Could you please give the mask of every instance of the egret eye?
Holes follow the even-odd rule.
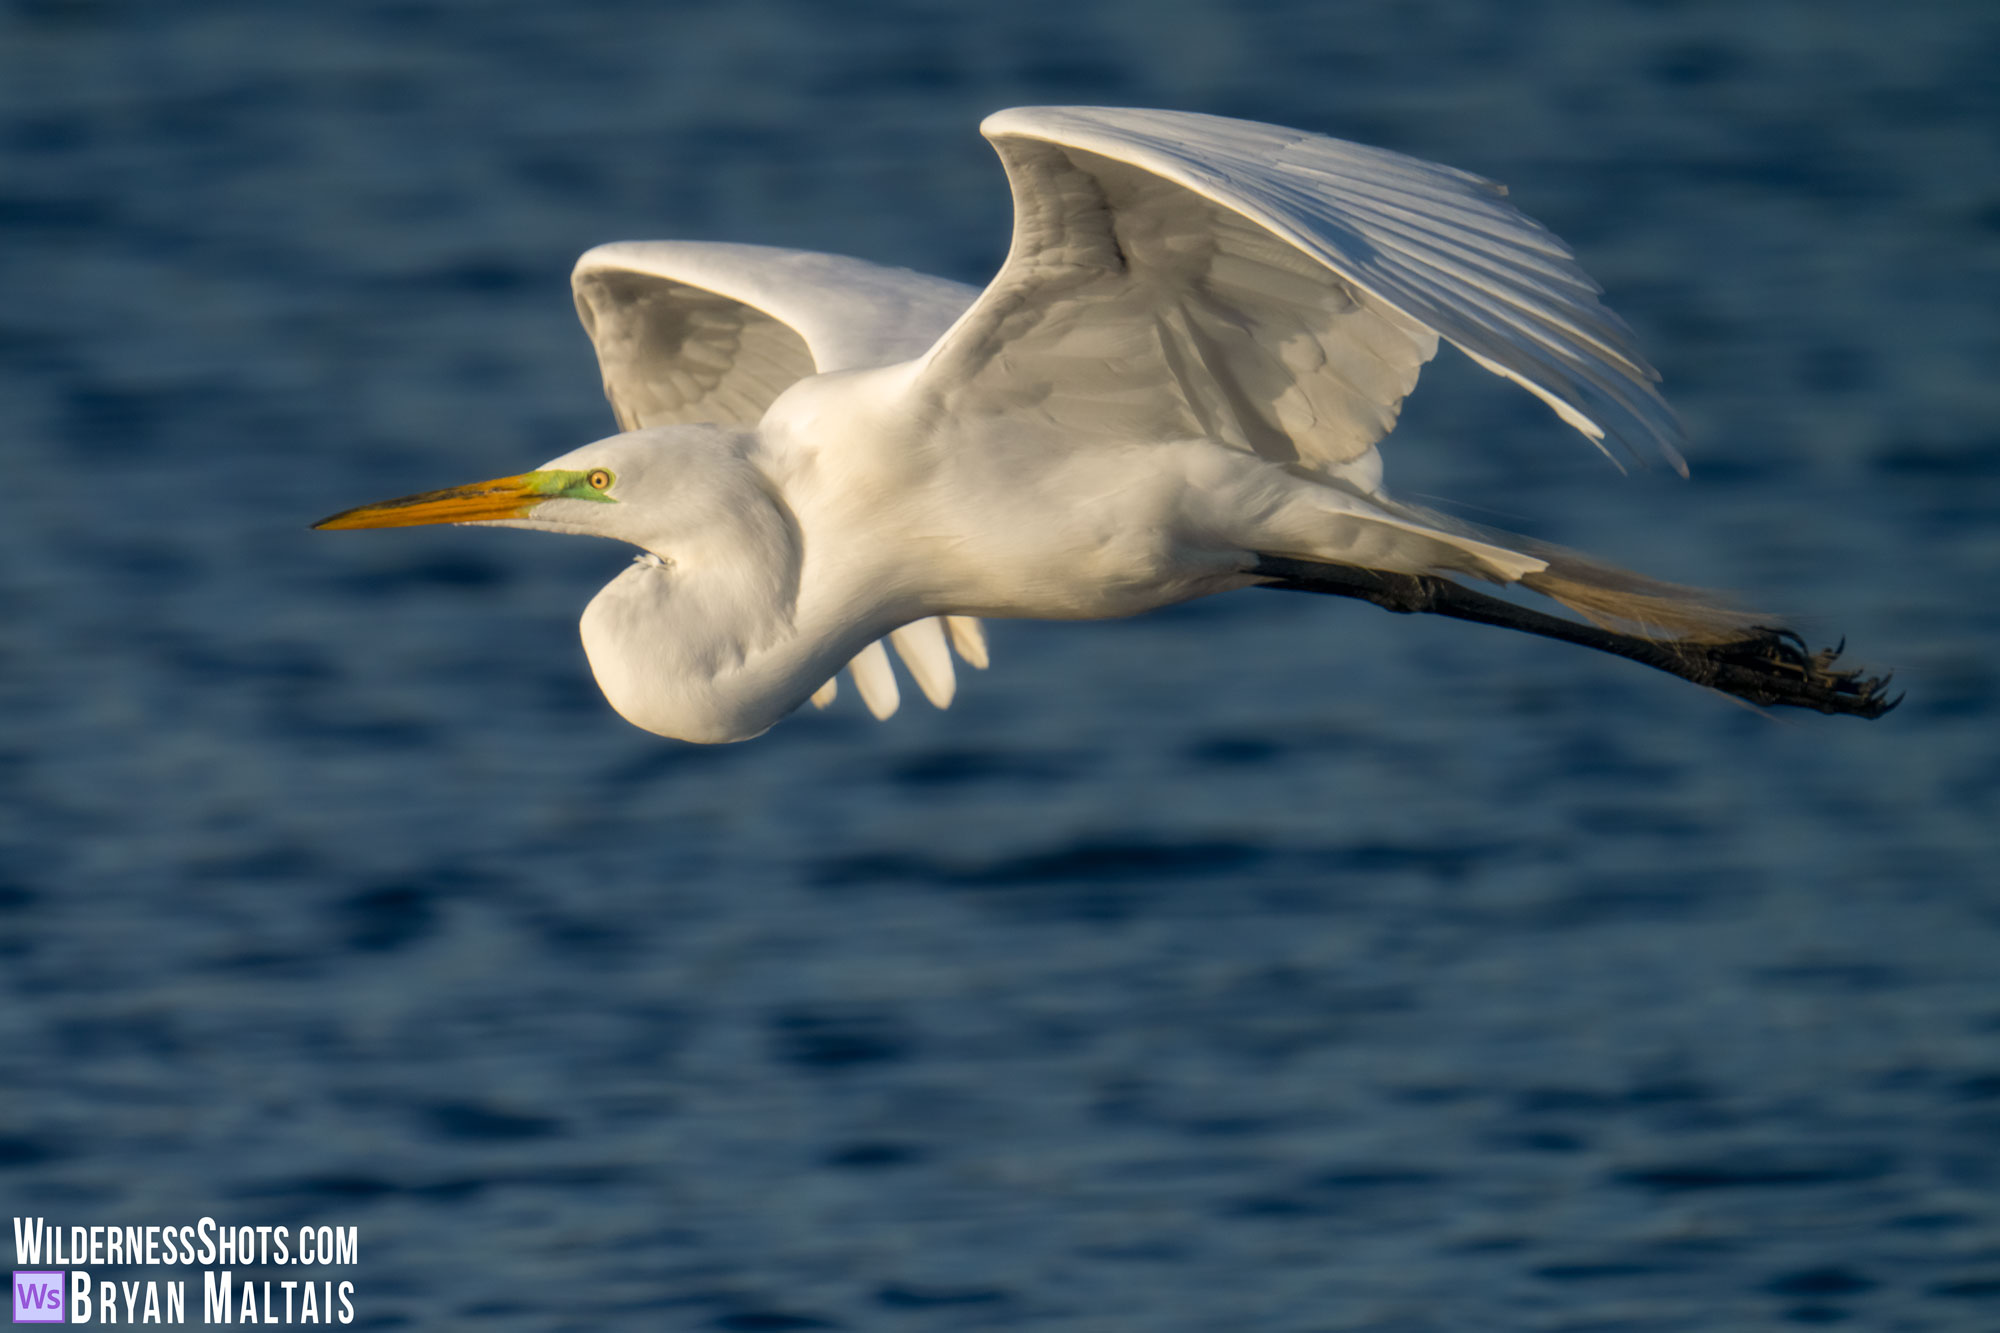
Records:
[[[588,473],[586,479],[588,485],[594,489],[602,491],[608,488],[614,482],[612,473],[604,469],[595,469]]]

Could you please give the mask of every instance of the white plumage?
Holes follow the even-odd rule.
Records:
[[[987,665],[979,617],[1103,618],[1270,580],[1253,569],[1270,557],[1408,576],[1453,574],[1534,587],[1606,621],[1693,643],[1741,637],[1749,622],[1704,597],[1397,502],[1383,489],[1377,448],[1440,338],[1539,396],[1586,436],[1680,463],[1679,430],[1631,336],[1560,241],[1504,201],[1501,186],[1447,167],[1298,131],[1178,112],[1036,107],[1000,112],[984,122],[1012,185],[1017,222],[1008,259],[985,290],[852,259],[740,245],[648,241],[599,246],[577,264],[573,289],[623,432],[523,475],[346,512],[322,527],[477,521],[616,537],[645,551],[584,613],[583,636],[594,671],[612,705],[639,727],[695,741],[730,741],[758,734],[803,702],[829,703],[843,665],[878,717],[898,706],[886,639],[929,700],[943,708],[955,693],[952,655]]]

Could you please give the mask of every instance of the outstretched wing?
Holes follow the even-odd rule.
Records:
[[[896,363],[919,357],[964,311],[976,293],[962,284],[843,257],[758,246],[691,242],[621,242],[596,247],[581,257],[571,277],[578,313],[598,353],[607,398],[625,431],[698,421],[753,427],[780,393],[806,375]],[[975,668],[987,665],[983,635],[977,620],[952,616],[949,624],[928,620],[899,629],[891,640],[928,699],[943,709],[956,693],[947,637]],[[849,671],[868,706],[879,718],[894,713],[900,698],[886,655],[877,643],[858,657]],[[822,706],[833,699],[835,686],[830,680],[813,699]]]
[[[962,284],[844,257],[750,245],[691,242],[621,242],[595,247],[579,259],[571,279],[579,316],[597,351],[607,396],[625,430],[697,421],[754,426],[774,399],[794,382],[811,374],[892,364],[921,355],[963,312],[977,293]]]
[[[923,383],[956,416],[1037,411],[1072,434],[1163,439],[1203,434],[1273,459],[1351,475],[1373,489],[1374,444],[1393,427],[1401,403],[1442,336],[1483,366],[1528,388],[1602,448],[1607,434],[1634,452],[1650,444],[1680,469],[1679,427],[1625,325],[1596,300],[1599,291],[1558,238],[1503,201],[1504,187],[1469,174],[1383,150],[1264,125],[1184,112],[1027,107],[994,114],[982,124],[1008,171],[1017,214],[1011,251],[995,281],[930,353]]]

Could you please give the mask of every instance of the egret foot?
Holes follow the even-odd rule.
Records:
[[[1717,643],[1652,639],[1558,617],[1517,605],[1436,576],[1398,574],[1262,554],[1249,572],[1269,580],[1262,587],[1352,597],[1403,614],[1434,614],[1517,630],[1621,656],[1761,706],[1791,706],[1874,719],[1896,708],[1903,696],[1886,694],[1890,676],[1866,677],[1860,670],[1834,667],[1845,644],[1811,653],[1796,632],[1780,628],[1757,628],[1741,639]]]

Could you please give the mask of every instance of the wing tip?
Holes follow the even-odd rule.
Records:
[[[897,712],[900,705],[900,691],[883,642],[879,640],[870,644],[854,657],[847,666],[850,676],[869,711],[879,721],[885,721]]]
[[[903,626],[892,632],[890,639],[907,670],[929,702],[939,710],[948,709],[955,696],[957,684],[945,628],[936,618],[927,618]]]
[[[983,625],[977,617],[951,615],[943,618],[953,647],[961,659],[977,670],[987,670],[990,664],[990,652]]]

